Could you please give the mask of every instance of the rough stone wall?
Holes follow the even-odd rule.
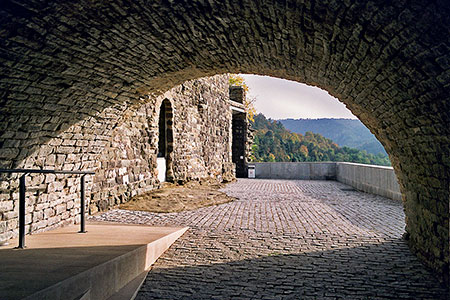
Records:
[[[13,162],[7,159],[1,161],[3,167],[67,170],[94,170],[100,167],[98,160],[99,154],[110,138],[110,130],[118,120],[118,113],[122,111],[117,107],[112,107],[98,114],[96,118],[92,117],[71,126],[56,137],[51,139],[45,144],[35,147],[27,147],[28,138],[35,133],[22,134],[22,141],[14,141],[19,150],[18,155],[20,159]],[[27,195],[26,202],[26,233],[38,231],[76,222],[79,222],[80,202],[80,175],[46,174],[27,174],[26,179]],[[6,240],[17,235],[18,221],[18,188],[19,176],[15,174],[10,175],[0,174],[0,240]],[[31,119],[26,117],[18,125],[18,133],[26,122],[34,122],[40,118]],[[87,193],[92,185],[92,176],[86,176]],[[53,129],[48,123],[44,123],[44,133]],[[9,145],[12,140],[6,139],[5,144]],[[41,116],[46,122],[51,119]],[[9,131],[4,134],[9,136]]]
[[[239,86],[230,86],[229,91],[229,95],[232,107],[233,107],[232,116],[232,161],[235,165],[236,171],[236,177],[242,178],[246,177],[247,171],[247,160],[246,146],[247,134],[249,125],[247,121],[247,115],[244,111],[245,108],[244,103],[246,97],[246,93],[243,87]]]
[[[247,113],[245,111],[245,106],[246,92],[244,88],[240,86],[230,86],[229,95],[233,109],[232,116],[232,160],[235,165],[236,171],[236,177],[246,178],[248,175],[248,163],[251,159],[251,148],[253,141],[253,136],[250,122],[249,122]]]
[[[411,249],[442,278],[448,277],[449,255],[450,110],[450,17],[450,8],[447,1],[309,1],[286,0],[202,1],[198,0],[153,2],[112,0],[108,1],[76,0],[72,1],[4,0],[0,9],[0,139],[0,165],[7,167],[19,167],[42,146],[70,130],[72,125],[82,123],[102,124],[98,132],[110,129],[128,106],[139,103],[142,95],[153,93],[159,94],[187,80],[222,73],[249,73],[274,76],[319,86],[345,103],[350,109],[377,137],[388,152],[399,181],[405,205],[407,230]],[[117,113],[109,118],[102,113],[113,110]]]
[[[120,119],[116,119],[116,111],[112,110],[103,113],[106,119],[114,120],[114,124],[89,122],[75,125],[55,139],[51,139],[49,143],[40,147],[33,156],[29,156],[21,167],[70,170],[93,170],[97,173],[93,176],[87,176],[87,189],[90,196],[90,214],[113,206],[126,201],[134,195],[159,187],[156,172],[156,159],[158,144],[158,130],[159,108],[163,100],[168,99],[173,105],[173,168],[174,180],[183,182],[208,177],[213,177],[219,180],[232,178],[231,153],[231,113],[228,100],[228,75],[219,75],[212,77],[189,81],[172,89],[159,97],[145,96],[145,103],[139,107],[130,107],[123,112]],[[78,221],[80,203],[79,196],[80,176],[29,174],[27,178],[27,203],[26,232],[33,232],[65,224],[71,224]],[[0,240],[8,239],[17,234],[18,176],[2,177],[0,195]]]
[[[178,182],[184,182],[208,177],[217,179],[221,181],[233,175],[226,169],[231,162],[230,149],[230,138],[231,114],[228,102],[228,75],[218,75],[213,77],[189,81],[168,91],[163,95],[156,98],[149,97],[149,102],[138,109],[129,111],[121,124],[113,130],[111,139],[100,156],[101,167],[96,171],[92,190],[91,213],[107,209],[115,205],[125,202],[131,197],[159,187],[156,171],[156,159],[158,148],[158,133],[159,109],[163,100],[168,100],[172,104],[173,112],[173,153],[171,154],[173,181]]]
[[[169,99],[174,98],[174,142],[176,146],[173,153],[174,161],[174,180],[183,182],[198,179],[204,177],[229,177],[230,173],[224,175],[224,170],[230,170],[231,158],[231,113],[229,104],[228,83],[228,76],[215,76],[208,80],[202,79],[184,84],[164,95]]]
[[[230,100],[234,101],[241,104],[244,104],[244,101],[246,97],[246,93],[242,86],[230,86],[229,92],[230,94]]]
[[[158,119],[159,105],[162,103],[156,99],[151,99],[151,103],[146,104],[137,110],[131,109],[121,123],[115,128],[112,131],[111,137],[99,156],[99,167],[95,171],[91,193],[90,209],[90,213],[94,213],[98,211],[103,211],[113,206],[124,202],[130,197],[158,187],[159,183],[155,174],[156,164],[156,154],[158,142]]]

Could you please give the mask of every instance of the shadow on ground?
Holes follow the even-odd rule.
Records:
[[[151,271],[139,293],[137,299],[337,299],[448,299],[448,289],[441,285],[420,263],[413,255],[407,255],[402,251],[398,251],[399,245],[405,245],[401,239],[385,243],[349,248],[285,255],[275,252],[263,257],[215,264],[165,268],[158,266]]]
[[[30,248],[22,249],[0,249],[0,300],[7,300],[22,299],[69,278],[136,249],[146,244],[137,244],[135,245],[93,246],[57,248],[44,248],[34,249]],[[74,298],[87,290],[87,286],[70,286]],[[84,278],[83,283],[89,284],[89,278]],[[143,269],[146,267],[142,264],[139,268]]]

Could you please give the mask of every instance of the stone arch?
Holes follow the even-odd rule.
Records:
[[[123,2],[119,0],[101,1],[76,0],[69,3],[18,0],[5,2],[0,9],[2,26],[0,44],[0,162],[2,167],[40,166],[43,162],[31,158],[44,151],[47,144],[54,144],[64,156],[65,145],[61,145],[60,137],[82,135],[87,144],[92,143],[93,123],[100,132],[108,132],[127,109],[140,103],[143,95],[158,94],[186,80],[226,72],[268,75],[319,86],[345,103],[356,116],[377,136],[388,152],[400,182],[405,207],[408,237],[411,248],[424,262],[438,273],[448,277],[449,249],[450,115],[449,58],[450,48],[450,9],[446,1],[396,1],[391,3],[362,1],[258,0],[230,1],[183,1],[146,3],[142,1]],[[82,124],[83,132],[71,132],[73,124]],[[73,168],[84,168],[95,163],[90,160]],[[89,147],[103,147],[100,143]]]
[[[158,170],[163,170],[164,175],[158,174],[158,178],[160,178],[160,181],[173,181],[173,152],[174,148],[173,127],[173,111],[171,102],[167,99],[164,99],[160,105],[159,114],[159,120],[158,124],[159,128],[158,141],[158,152],[157,156],[159,160],[158,163]],[[163,166],[160,165],[162,162]]]

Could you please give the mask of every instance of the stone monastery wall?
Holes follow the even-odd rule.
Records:
[[[229,102],[228,75],[216,75],[216,76],[189,81],[170,90],[161,96],[142,99],[143,104],[138,107],[114,107],[103,112],[100,118],[93,118],[73,126],[41,147],[30,157],[18,164],[8,167],[74,170],[94,170],[97,174],[86,176],[86,190],[90,200],[89,207],[90,213],[106,210],[120,203],[126,202],[131,197],[159,187],[160,183],[157,178],[156,163],[158,147],[160,105],[164,102],[170,101],[172,137],[169,147],[174,150],[170,153],[172,181],[183,182],[208,177],[213,177],[223,181],[233,179],[234,169],[231,160],[231,114]],[[27,200],[26,233],[34,232],[65,224],[70,224],[79,221],[80,201],[80,176],[47,174],[29,174],[27,178]],[[0,241],[8,239],[17,235],[18,221],[18,175],[7,176],[2,174],[0,190]]]
[[[450,6],[447,0],[431,1],[281,1],[273,0],[217,1],[98,1],[78,0],[68,1],[6,0],[0,6],[0,147],[0,166],[7,168],[30,166],[62,166],[75,169],[99,169],[97,158],[110,141],[111,133],[130,106],[140,103],[141,96],[167,90],[188,80],[228,72],[272,76],[313,85],[324,89],[344,103],[376,136],[388,152],[401,189],[406,215],[406,237],[412,251],[442,279],[449,279],[450,251],[449,236],[450,152]],[[10,216],[13,203],[7,194],[0,204],[0,232],[16,227]],[[58,190],[75,189],[72,185],[62,185],[43,176],[31,177],[35,186]],[[60,195],[47,193],[53,199],[29,206],[39,214],[33,206],[58,201]],[[68,212],[65,199],[59,206],[57,215]],[[2,190],[9,187],[9,183],[1,183]]]
[[[214,77],[190,81],[174,88],[158,98],[150,99],[150,102],[131,112],[121,124],[112,131],[111,139],[100,156],[99,160],[101,167],[96,171],[92,192],[92,199],[89,212],[94,213],[124,202],[134,195],[143,193],[159,186],[156,170],[156,160],[158,149],[158,131],[159,109],[164,99],[170,100],[173,111],[173,146],[172,161],[173,181],[182,182],[208,177],[212,177],[222,180],[224,176],[229,179],[232,175],[231,158],[231,113],[228,100],[228,76],[219,75]]]

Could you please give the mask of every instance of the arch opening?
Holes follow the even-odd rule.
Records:
[[[444,1],[395,3],[292,1],[262,1],[245,0],[243,4],[215,1],[164,2],[149,6],[136,2],[119,3],[103,1],[94,4],[81,0],[63,4],[44,4],[9,1],[1,7],[3,24],[0,67],[2,76],[0,84],[1,122],[0,155],[3,167],[24,167],[61,166],[57,161],[64,158],[75,169],[97,169],[96,156],[104,143],[104,138],[128,107],[139,102],[141,96],[171,87],[190,79],[226,72],[270,75],[320,86],[339,98],[371,129],[386,148],[400,182],[406,214],[410,247],[433,269],[448,279],[450,241],[449,236],[450,163],[448,157],[450,152],[449,47],[449,7]],[[78,147],[89,147],[89,153],[81,161]],[[78,136],[72,145],[62,144],[66,136]],[[80,123],[82,129],[73,126]]]
[[[336,161],[391,166],[387,153],[383,146],[373,133],[338,99],[330,95],[327,91],[320,88],[293,81],[273,77],[250,74],[241,74],[236,77],[243,81],[247,91],[247,103],[254,108],[253,124],[260,130],[256,141],[264,144],[260,150],[256,144],[253,153],[253,161],[270,161],[268,154],[262,150],[268,148],[268,141],[262,142],[261,139],[266,140],[261,134],[266,132],[269,126],[273,130],[281,132],[285,135],[278,134],[275,138],[281,142],[286,138],[286,143],[277,142],[273,160],[278,162],[329,161]],[[304,151],[304,155],[295,155],[295,151],[300,152],[296,145],[301,143],[309,149]],[[314,146],[318,143],[310,133],[319,134],[318,138],[324,147]],[[269,121],[276,121],[280,128],[270,125]],[[309,140],[313,143],[308,144],[305,135],[308,131]],[[317,153],[318,155],[313,156],[307,155]]]

